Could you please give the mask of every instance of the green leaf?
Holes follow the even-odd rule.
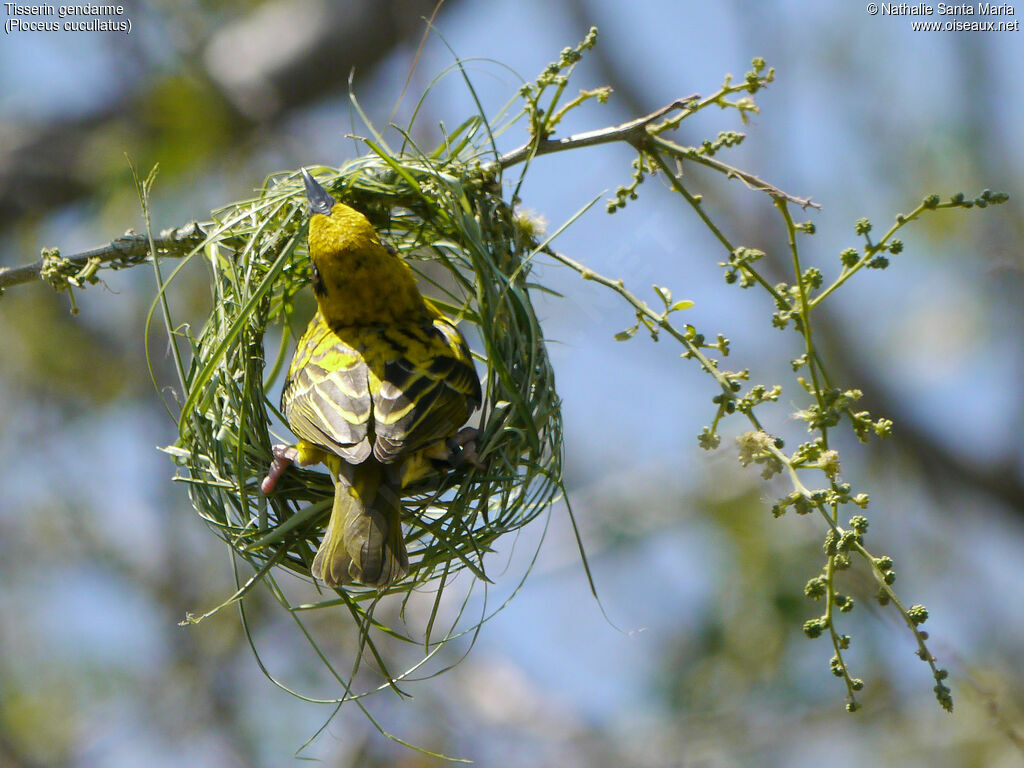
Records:
[[[672,294],[669,288],[655,284],[652,287],[654,290],[660,297],[667,308],[672,303]]]
[[[683,299],[676,302],[669,308],[669,311],[683,310],[691,308],[695,305],[695,301]]]
[[[637,332],[639,328],[639,322],[633,326],[614,335],[614,339],[617,341],[626,341],[632,338]]]

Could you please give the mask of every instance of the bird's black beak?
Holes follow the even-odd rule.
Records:
[[[331,213],[336,201],[308,172],[304,167],[301,172],[304,181],[310,214],[321,214],[329,216]]]

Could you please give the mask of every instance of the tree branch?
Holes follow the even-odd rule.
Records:
[[[634,145],[641,143],[648,137],[647,126],[653,122],[678,109],[686,109],[698,98],[699,93],[678,99],[648,115],[616,126],[583,133],[556,140],[546,139],[534,140],[500,157],[496,165],[502,170],[536,156],[583,147],[621,141]]]
[[[803,208],[820,206],[807,198],[794,197],[754,175],[702,154],[692,147],[686,147],[664,139],[657,135],[666,127],[674,127],[686,115],[680,115],[658,126],[652,126],[671,112],[701,108],[698,94],[692,94],[670,103],[645,116],[614,126],[577,134],[557,140],[536,138],[499,158],[491,167],[502,170],[540,155],[615,142],[625,142],[641,152],[650,151],[705,165],[731,178],[738,178],[750,188],[762,191],[777,199],[789,201]],[[58,287],[91,279],[98,266],[105,265],[115,269],[134,265],[150,257],[147,237],[130,231],[107,245],[67,257],[61,257],[57,251],[47,252],[35,263],[19,267],[0,268],[0,293],[7,287],[43,279]],[[184,226],[163,231],[155,242],[158,254],[183,256],[204,240],[205,232],[196,221]]]
[[[809,207],[820,210],[820,204],[813,202],[810,197],[800,198],[785,192],[755,175],[742,170],[711,157],[698,153],[693,147],[685,147],[659,137],[652,137],[656,147],[660,150],[676,158],[689,160],[713,169],[721,173],[730,179],[739,179],[750,189],[764,192],[777,199],[788,201],[805,209]]]
[[[89,264],[106,265],[115,269],[134,265],[143,261],[151,255],[147,236],[130,231],[104,246],[62,258],[57,251],[44,252],[44,256],[35,262],[24,266],[0,268],[0,291],[8,287],[44,278],[44,273],[52,264],[63,278],[76,277],[75,273],[88,268]],[[184,256],[205,239],[206,233],[198,222],[194,221],[181,227],[164,230],[154,241],[157,252],[162,255]]]
[[[676,100],[646,116],[612,127],[582,133],[559,139],[536,138],[499,158],[492,167],[502,170],[535,157],[551,153],[615,142],[624,142],[643,152],[650,141],[660,151],[679,160],[689,160],[709,167],[731,178],[739,179],[749,188],[762,191],[774,198],[788,201],[805,209],[809,207],[820,210],[820,205],[807,198],[796,197],[753,175],[710,157],[700,154],[696,149],[679,145],[657,136],[658,131],[650,131],[651,125],[673,111],[680,110],[692,110],[700,97],[697,93]]]

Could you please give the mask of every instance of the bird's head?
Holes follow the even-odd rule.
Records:
[[[336,201],[306,170],[302,170],[310,214],[308,239],[313,271],[313,286],[321,309],[328,318],[344,324],[366,324],[384,321],[395,316],[422,310],[423,302],[410,269],[403,260],[383,246],[373,226],[365,216],[347,205]]]
[[[310,255],[316,267],[318,261],[345,251],[356,253],[381,247],[380,241],[372,225],[364,215],[343,203],[337,202],[306,170],[302,169],[310,215],[309,232]]]

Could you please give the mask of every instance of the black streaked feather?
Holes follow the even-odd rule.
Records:
[[[293,433],[340,456],[349,463],[360,463],[371,455],[383,463],[391,463],[431,443],[451,436],[462,426],[481,401],[480,384],[461,333],[445,319],[425,317],[419,324],[407,328],[395,327],[376,329],[330,329],[323,323],[312,323],[295,357],[306,361],[293,370],[282,394],[282,407]],[[352,359],[350,366],[332,371],[319,364],[331,352]],[[430,352],[427,365],[417,365],[409,351],[425,344]],[[369,381],[374,376],[382,382],[378,392],[371,394]],[[410,406],[414,407],[394,423],[388,423],[394,415]],[[380,365],[380,370],[371,371],[370,361]]]

